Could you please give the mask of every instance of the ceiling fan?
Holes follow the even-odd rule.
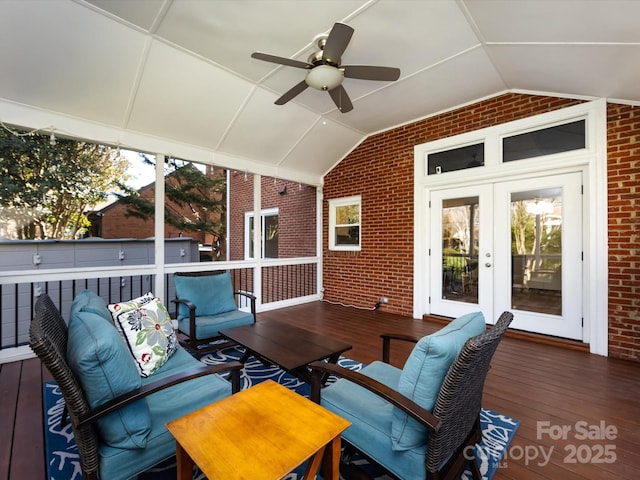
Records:
[[[382,81],[396,81],[399,77],[401,72],[398,68],[378,66],[358,65],[341,65],[341,58],[354,32],[353,28],[345,24],[335,23],[329,34],[318,35],[314,40],[320,50],[312,54],[306,62],[259,52],[251,53],[253,58],[269,62],[308,70],[305,79],[286,92],[274,102],[278,105],[283,105],[301,93],[309,86],[318,90],[327,91],[342,114],[351,111],[353,106],[349,97],[342,84],[345,77],[358,79]]]

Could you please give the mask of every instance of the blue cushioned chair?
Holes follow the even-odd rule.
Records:
[[[348,449],[354,449],[389,472],[394,478],[410,480],[433,479],[458,479],[466,466],[470,466],[475,480],[482,480],[478,466],[469,453],[481,439],[480,422],[479,418],[484,381],[494,352],[514,315],[505,311],[494,326],[486,333],[483,315],[479,312],[460,317],[432,335],[419,339],[403,335],[383,335],[383,362],[376,361],[357,372],[323,362],[314,362],[311,366],[313,370],[312,399],[353,423],[341,435]],[[391,339],[417,342],[402,371],[388,364]],[[333,374],[343,378],[321,390],[320,380],[323,374]]]
[[[179,346],[175,352],[158,371],[149,377],[141,378],[126,345],[111,320],[110,314],[103,300],[92,292],[84,291],[74,299],[71,318],[68,326],[47,294],[41,295],[36,303],[35,314],[30,326],[30,346],[50,372],[60,388],[65,401],[65,414],[61,415],[63,425],[70,420],[78,450],[80,466],[84,480],[123,480],[131,478],[175,455],[175,441],[165,426],[166,423],[239,391],[241,363],[233,362],[215,366],[204,365]],[[231,371],[231,382],[216,374]]]
[[[174,281],[177,298],[173,301],[177,306],[177,312],[178,328],[181,333],[180,341],[183,346],[188,349],[198,357],[208,352],[221,348],[224,344],[207,345],[220,338],[220,330],[251,324],[256,322],[255,296],[250,293],[242,291],[234,291],[229,272],[211,271],[203,272],[175,272]],[[235,299],[243,297],[247,299],[250,307],[250,311],[243,311],[239,309]]]

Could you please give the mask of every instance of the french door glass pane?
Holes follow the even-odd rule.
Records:
[[[442,213],[442,298],[469,303],[478,303],[478,265],[479,225],[479,197],[460,198],[443,200]]]
[[[521,310],[562,316],[562,192],[560,188],[511,193],[511,204],[512,308]]]

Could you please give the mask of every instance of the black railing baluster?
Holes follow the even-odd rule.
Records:
[[[115,303],[139,296],[149,291],[154,291],[155,285],[160,280],[154,275],[131,275],[127,276],[93,277],[59,280],[36,281],[21,283],[0,285],[0,340],[0,349],[10,347],[18,346],[26,322],[30,322],[30,318],[20,318],[23,312],[29,310],[33,312],[37,291],[48,294],[61,311],[73,302],[81,289],[92,289],[109,303]],[[287,265],[271,265],[262,269],[262,304],[276,302],[309,295],[315,293],[317,267],[316,263]],[[254,293],[255,280],[254,268],[229,268],[236,289]],[[170,305],[174,288],[172,283],[173,273],[164,273],[163,278],[165,286],[165,305]],[[12,291],[14,298],[11,302]],[[125,285],[128,280],[130,285]]]

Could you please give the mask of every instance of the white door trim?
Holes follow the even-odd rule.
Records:
[[[431,189],[471,185],[493,180],[515,180],[544,172],[548,175],[566,173],[582,169],[584,173],[584,275],[583,282],[584,341],[589,344],[591,353],[607,356],[608,352],[608,302],[607,213],[606,152],[607,148],[606,99],[602,99],[539,115],[473,132],[414,146],[414,295],[413,316],[417,319],[430,312],[428,298],[430,289],[429,280],[429,224],[428,203]],[[500,163],[502,138],[507,135],[551,124],[584,117],[587,121],[587,148],[575,152],[554,155],[504,164]],[[427,175],[426,162],[427,153],[471,143],[477,141],[485,141],[485,166],[437,175]]]

